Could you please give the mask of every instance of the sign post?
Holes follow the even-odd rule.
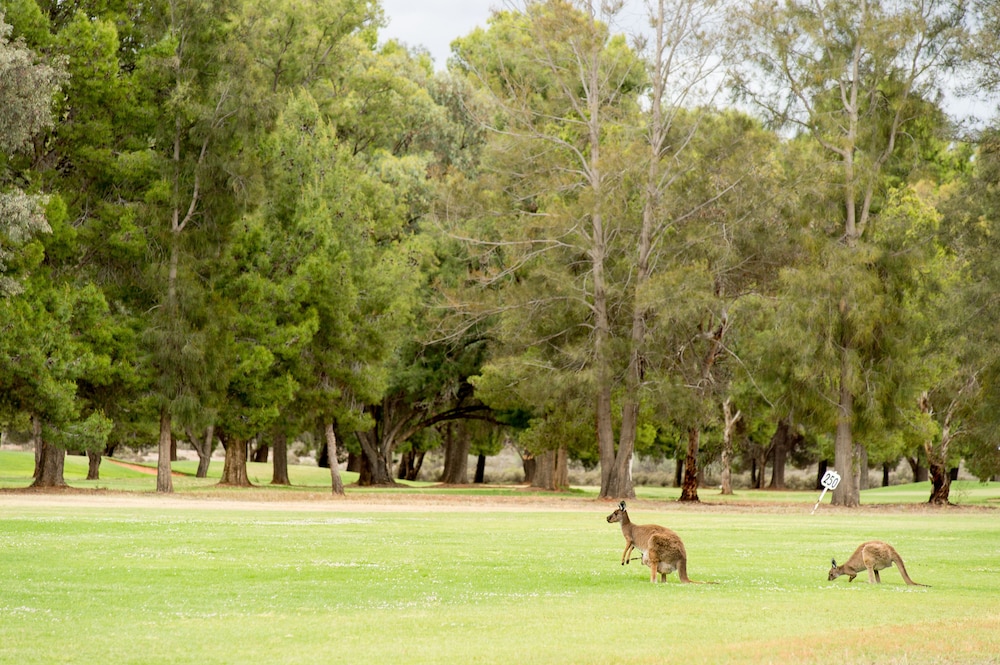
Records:
[[[840,475],[834,470],[828,469],[821,479],[820,483],[823,488],[823,490],[818,500],[811,513],[814,514],[818,508],[823,498],[828,490],[834,490],[838,486],[841,479]]]

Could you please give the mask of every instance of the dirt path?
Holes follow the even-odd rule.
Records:
[[[68,488],[41,490],[32,489],[0,490],[0,513],[23,508],[50,506],[97,508],[124,508],[178,510],[285,511],[316,512],[424,512],[438,510],[450,512],[526,512],[559,511],[609,513],[617,501],[553,493],[549,495],[527,494],[523,496],[478,496],[435,493],[432,489],[425,493],[363,492],[352,492],[349,487],[346,496],[336,496],[331,493],[304,490],[290,494],[262,487],[245,489],[203,489],[193,493],[158,494],[153,492],[130,492]],[[789,502],[770,502],[720,503],[704,502],[692,504],[658,500],[631,500],[628,505],[637,510],[664,513],[755,513],[808,514],[813,505]],[[847,515],[896,513],[903,514],[934,514],[953,511],[998,511],[995,506],[959,506],[939,507],[921,504],[875,504],[849,509],[825,505],[822,512]]]
[[[149,475],[156,475],[158,472],[156,468],[145,465],[142,465],[128,462],[109,457],[104,457],[103,460],[121,467],[126,468]],[[177,471],[172,471],[171,475],[175,477],[182,477],[188,475]]]

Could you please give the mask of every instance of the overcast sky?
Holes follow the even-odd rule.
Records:
[[[438,69],[443,69],[450,54],[449,44],[456,38],[466,35],[478,26],[485,27],[492,8],[503,6],[503,0],[381,0],[389,25],[379,33],[382,39],[396,38],[410,46],[424,46],[429,50]]]

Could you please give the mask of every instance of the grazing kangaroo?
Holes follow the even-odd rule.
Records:
[[[833,558],[828,578],[831,581],[842,575],[848,575],[851,583],[860,571],[867,569],[870,583],[881,583],[879,571],[890,567],[894,562],[907,585],[930,586],[914,582],[909,576],[902,559],[896,550],[887,543],[880,541],[869,541],[861,544],[844,564],[838,566]]]
[[[651,582],[657,583],[657,573],[661,574],[661,581],[666,581],[666,575],[676,570],[682,583],[696,583],[688,577],[686,567],[686,553],[683,543],[677,534],[668,528],[653,524],[647,525],[636,525],[631,522],[626,511],[626,505],[623,500],[617,509],[606,518],[608,523],[620,522],[623,535],[626,541],[626,547],[623,553],[621,565],[624,565],[630,561],[628,557],[634,547],[642,552],[642,563],[649,566],[651,571]]]

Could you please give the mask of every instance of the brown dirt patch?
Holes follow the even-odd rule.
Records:
[[[158,471],[156,468],[145,465],[136,464],[109,457],[104,457],[103,459],[108,462],[124,468],[126,468],[149,475],[156,475]],[[170,474],[175,477],[187,475],[173,470]]]
[[[421,492],[359,492],[348,487],[345,497],[310,489],[278,491],[268,488],[208,488],[190,492],[164,494],[64,487],[47,489],[0,489],[0,507],[65,506],[122,508],[131,507],[138,508],[288,511],[425,511],[438,509],[450,511],[572,511],[581,512],[610,511],[617,501],[557,493],[498,496],[485,496],[436,493],[433,487]],[[692,504],[673,501],[635,499],[629,501],[629,506],[637,510],[676,513],[761,513],[784,514],[808,513],[813,506],[799,503],[781,502],[703,502]],[[879,504],[850,509],[823,505],[823,512],[846,515],[873,514],[939,514],[943,512],[997,512],[994,506],[935,506],[922,504]]]

